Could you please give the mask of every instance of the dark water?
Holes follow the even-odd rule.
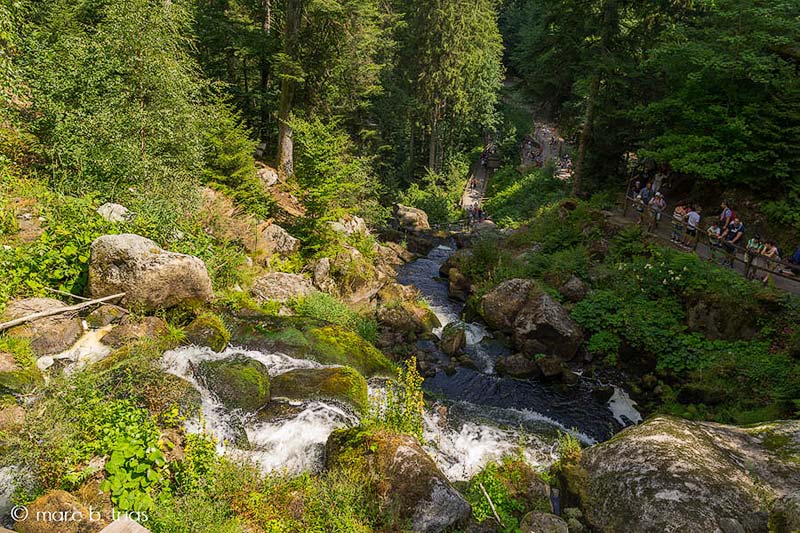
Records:
[[[460,417],[495,421],[498,425],[522,427],[535,432],[549,432],[564,428],[576,430],[590,441],[604,441],[623,428],[608,407],[597,402],[591,394],[594,383],[581,379],[577,384],[570,386],[533,380],[521,380],[497,376],[493,370],[493,362],[511,352],[501,344],[483,335],[490,335],[481,325],[469,325],[467,353],[481,370],[460,367],[451,376],[442,371],[424,381],[425,390],[455,408]],[[400,283],[417,287],[443,323],[459,320],[464,305],[448,298],[447,283],[439,278],[439,266],[455,251],[448,247],[437,247],[428,256],[401,267],[398,277]],[[426,351],[436,350],[434,342],[419,346]]]

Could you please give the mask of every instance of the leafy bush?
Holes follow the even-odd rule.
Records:
[[[372,343],[377,341],[377,324],[374,318],[362,316],[349,309],[346,305],[330,295],[320,292],[315,292],[310,295],[299,299],[291,304],[297,314],[324,320],[349,329],[357,333],[366,340]]]
[[[474,519],[479,522],[494,518],[494,513],[486,495],[490,498],[499,518],[504,526],[502,531],[507,532],[518,531],[519,521],[516,515],[522,513],[526,510],[523,503],[509,494],[509,490],[501,475],[499,467],[496,463],[491,462],[479,473],[470,480],[465,496],[471,505]]]
[[[417,370],[416,357],[412,356],[405,363],[405,368],[401,367],[397,369],[397,378],[387,384],[386,397],[372,404],[365,425],[369,427],[378,427],[382,429],[413,435],[421,442],[423,441],[423,417],[425,405],[422,387],[423,378]]]
[[[556,203],[564,197],[568,189],[568,184],[554,177],[553,167],[528,170],[526,174],[520,175],[514,166],[509,165],[503,167],[493,174],[489,184],[485,206],[486,210],[495,222],[504,227],[515,227],[536,217],[542,207]]]

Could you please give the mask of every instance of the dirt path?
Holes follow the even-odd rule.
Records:
[[[481,206],[485,195],[488,179],[491,171],[482,165],[479,160],[472,167],[463,192],[461,200],[461,208],[468,211],[475,205]],[[476,183],[474,189],[472,186],[473,177]]]

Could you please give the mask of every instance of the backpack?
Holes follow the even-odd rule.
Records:
[[[800,247],[798,247],[798,248],[792,256],[790,260],[792,263],[796,264],[800,264]]]

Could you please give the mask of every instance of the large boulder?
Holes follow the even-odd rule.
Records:
[[[259,231],[258,240],[256,249],[266,259],[274,254],[278,254],[282,256],[289,256],[299,251],[300,247],[300,241],[280,226],[276,224],[270,224]]]
[[[18,338],[29,339],[31,348],[34,354],[38,356],[57,354],[66,350],[70,347],[79,339],[83,332],[82,325],[80,319],[68,314],[61,314],[34,320],[8,330],[7,335]],[[9,302],[1,321],[9,321],[39,312],[68,307],[64,303],[58,300],[47,298],[30,298]]]
[[[245,356],[234,356],[215,361],[201,361],[196,370],[197,376],[225,407],[231,410],[240,410],[247,413],[255,412],[270,401],[270,381],[267,368],[260,362]]]
[[[538,286],[533,280],[523,279],[512,279],[503,282],[481,298],[480,307],[481,315],[489,327],[495,330],[511,333],[516,317],[528,301],[529,294]]]
[[[539,366],[535,360],[521,353],[515,354],[503,357],[498,360],[495,365],[495,369],[498,374],[520,379],[536,377],[542,374]]]
[[[520,531],[523,533],[570,533],[567,523],[561,518],[553,514],[534,511],[526,515],[522,520],[520,524]]]
[[[218,353],[224,351],[227,346],[230,339],[230,334],[222,320],[216,315],[210,313],[206,313],[201,315],[194,320],[184,329],[185,337],[184,343],[199,346],[204,346],[209,348]]]
[[[775,422],[744,428],[660,416],[625,430],[611,440],[584,450],[579,463],[567,464],[563,470],[571,493],[579,495],[586,520],[599,531],[651,532],[656,531],[767,531],[771,503],[796,493],[800,487],[800,421]]]
[[[578,324],[573,321],[565,308],[548,294],[543,292],[530,295],[528,300],[514,320],[513,329],[513,337],[514,345],[521,351],[529,355],[533,355],[541,353],[554,354],[565,360],[570,360],[575,356],[583,341],[583,334]]]
[[[464,302],[468,299],[472,291],[472,285],[469,279],[456,268],[451,268],[448,274],[448,294],[450,298]]]
[[[395,218],[397,223],[400,228],[412,231],[420,231],[429,230],[430,226],[427,215],[424,210],[400,204],[397,204],[395,208]]]
[[[389,283],[378,292],[377,320],[381,329],[382,345],[389,346],[399,342],[408,342],[420,335],[426,334],[441,326],[439,319],[431,309],[420,304],[421,298],[418,292],[413,287],[401,285],[397,283]]]
[[[800,530],[800,489],[794,493],[782,497],[775,502],[772,509],[769,521],[770,531],[776,533],[795,533]]]
[[[279,272],[272,272],[259,277],[254,281],[250,291],[257,301],[261,303],[266,303],[272,301],[285,303],[292,299],[307,296],[312,293],[314,289],[310,281],[302,275]]]
[[[349,367],[323,367],[321,368],[302,368],[291,370],[273,377],[271,381],[271,394],[273,398],[286,398],[292,400],[330,399],[339,401],[349,405],[361,413],[365,413],[368,406],[368,391],[366,379],[355,370]]]
[[[149,316],[136,320],[130,318],[126,318],[121,325],[115,327],[108,333],[101,338],[101,342],[106,345],[116,349],[141,339],[153,339],[165,335],[168,331],[168,325],[162,318]]]
[[[443,328],[440,341],[440,347],[443,352],[451,356],[452,356],[462,351],[466,344],[466,330],[464,325],[456,322],[449,323]]]
[[[121,302],[123,306],[139,310],[150,311],[182,305],[189,307],[198,306],[213,299],[212,285],[205,264],[197,257],[163,250],[152,240],[134,234],[103,235],[92,242],[88,281],[88,294],[96,298],[126,292]]]
[[[335,431],[329,438],[326,446],[327,468],[332,469],[342,466],[353,467],[367,473],[379,481],[376,485],[378,503],[382,510],[403,522],[409,522],[411,530],[422,533],[439,533],[465,523],[469,518],[471,510],[469,503],[453,487],[413,436],[385,433],[367,433],[359,428]]]

